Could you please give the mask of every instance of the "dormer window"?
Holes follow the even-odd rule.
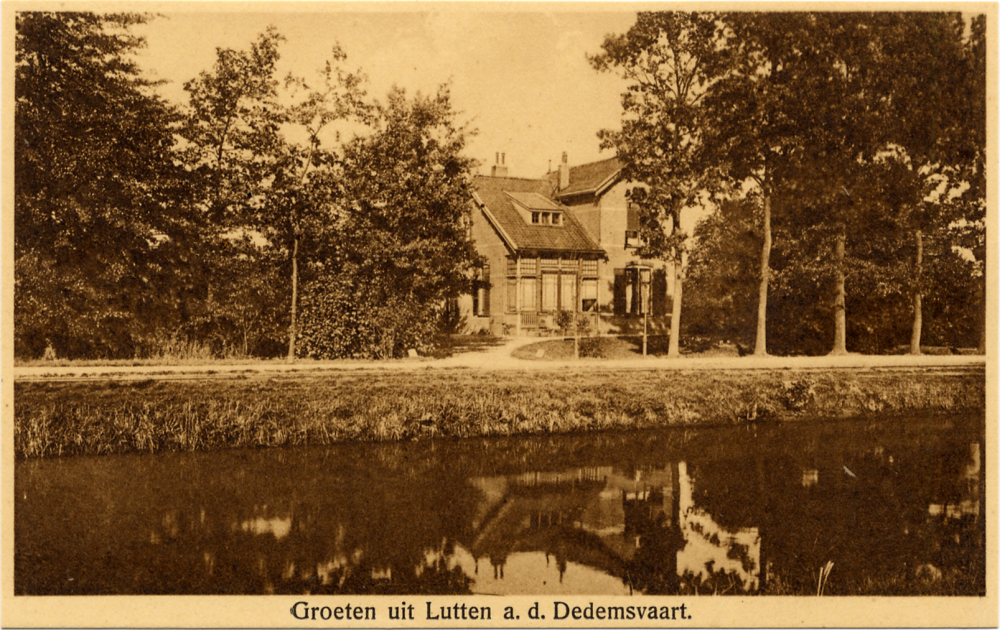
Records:
[[[527,224],[542,226],[560,226],[564,225],[563,207],[557,203],[537,193],[518,193],[504,192],[510,198],[514,207]]]

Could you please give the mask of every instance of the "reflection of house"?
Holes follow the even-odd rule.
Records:
[[[644,470],[628,475],[610,467],[584,468],[552,472],[536,472],[506,477],[477,478],[471,481],[487,499],[474,520],[470,553],[476,558],[489,557],[495,577],[502,579],[507,558],[513,553],[540,552],[554,557],[561,579],[569,562],[585,566],[643,588],[652,581],[643,572],[655,572],[676,582],[676,553],[683,542],[678,535],[678,478],[675,465],[663,470]]]
[[[638,215],[625,196],[629,186],[621,177],[621,166],[616,158],[570,168],[565,154],[558,170],[538,179],[510,178],[500,156],[490,175],[475,177],[471,231],[478,253],[486,260],[478,273],[472,295],[461,298],[456,306],[468,331],[489,330],[496,334],[530,334],[557,327],[557,314],[561,311],[587,314],[591,329],[603,332],[638,332],[647,311],[654,331],[667,325],[668,264],[641,260],[635,255],[639,231]]]

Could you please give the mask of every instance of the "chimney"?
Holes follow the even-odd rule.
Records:
[[[563,190],[569,186],[569,177],[568,156],[565,150],[562,154],[562,159],[559,165],[559,191]]]
[[[496,163],[491,170],[491,175],[495,177],[507,177],[508,173],[508,170],[505,164],[505,153],[496,152]]]

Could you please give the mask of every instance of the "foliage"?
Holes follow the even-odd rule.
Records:
[[[278,101],[278,81],[275,75],[280,43],[285,40],[275,29],[269,28],[245,51],[217,48],[217,58],[211,72],[204,71],[183,86],[189,95],[188,115],[183,131],[186,142],[185,155],[190,175],[199,182],[199,201],[217,231],[246,225],[252,200],[258,198],[268,177],[273,176],[274,166],[273,154],[281,144],[280,127],[286,116]]]
[[[377,106],[374,133],[345,144],[343,163],[343,210],[333,254],[306,289],[302,323],[303,354],[320,358],[351,356],[385,358],[402,355],[408,348],[425,349],[432,341],[446,300],[468,290],[476,256],[466,231],[472,161],[462,156],[467,130],[456,123],[447,87],[442,87],[435,96],[408,98],[403,90],[393,89],[384,105]]]
[[[276,251],[283,251],[290,263],[288,327],[290,359],[294,355],[300,262],[310,263],[318,255],[315,249],[328,240],[324,235],[336,225],[335,205],[341,191],[335,150],[322,148],[321,133],[333,122],[367,114],[368,106],[363,102],[362,75],[343,70],[346,54],[335,44],[321,73],[319,87],[313,90],[303,78],[288,76],[282,85],[275,76],[282,36],[271,27],[247,50],[218,49],[215,67],[184,86],[191,95],[191,109],[187,129],[191,173],[198,175],[203,187],[202,203],[220,229],[255,234]],[[306,137],[302,144],[291,139],[297,134]]]
[[[200,339],[210,347],[215,355],[239,358],[253,356],[275,356],[280,353],[288,323],[287,305],[289,288],[285,280],[287,267],[285,254],[273,247],[256,245],[248,237],[240,240],[221,241],[212,275],[212,291],[193,314],[182,332],[190,337]]]
[[[756,285],[759,275],[759,254],[762,238],[760,226],[762,218],[760,195],[751,195],[741,200],[724,202],[697,225],[694,234],[697,245],[693,249],[689,262],[686,316],[682,326],[686,336],[705,336],[734,342],[752,348],[756,319]]]
[[[702,139],[708,132],[708,124],[702,104],[708,90],[725,68],[725,61],[719,50],[723,35],[717,14],[711,13],[656,12],[639,14],[635,25],[623,36],[608,35],[602,46],[604,52],[589,59],[597,70],[617,70],[628,82],[627,90],[622,96],[622,131],[601,131],[602,147],[615,149],[627,180],[641,185],[632,190],[631,200],[639,207],[643,241],[640,255],[679,262],[685,236],[679,230],[680,214],[684,209],[699,206],[704,193],[714,191],[717,186],[714,163],[707,161]]]
[[[686,335],[729,340],[748,348],[753,341],[758,271],[756,261],[760,240],[760,198],[756,194],[740,201],[727,203],[700,223],[694,232],[698,242],[690,261]],[[804,224],[799,213],[780,211],[774,227],[777,236],[772,258],[772,281],[768,310],[771,350],[779,355],[799,354],[818,355],[828,351],[833,338],[831,291],[834,269],[831,263],[831,227]],[[913,244],[906,231],[893,220],[896,215],[870,213],[854,230],[866,237],[856,240],[847,255],[848,281],[852,288],[847,297],[849,351],[875,354],[893,353],[909,340],[911,270],[905,263],[913,258]],[[926,294],[924,318],[927,344],[967,348],[976,344],[976,265],[954,246],[955,236],[945,233],[925,241],[927,272],[920,286]],[[778,197],[775,202],[778,209],[796,200]]]
[[[165,240],[186,243],[199,223],[183,200],[187,184],[173,161],[175,110],[152,93],[153,84],[142,77],[131,56],[144,42],[129,32],[129,27],[147,21],[147,16],[128,14],[21,12],[16,15],[14,148],[15,170],[15,353],[37,357],[50,343],[59,356],[130,356],[139,337],[158,327],[176,325],[177,311],[169,301],[164,302],[166,270],[185,267],[183,246],[164,247]]]
[[[694,333],[746,339],[747,325],[756,318],[758,352],[764,348],[763,326],[770,321],[773,351],[815,354],[845,343],[858,352],[888,352],[904,342],[916,293],[940,309],[933,320],[925,313],[928,331],[968,329],[970,310],[960,315],[965,303],[982,308],[974,293],[946,306],[948,291],[934,279],[959,273],[963,266],[953,246],[975,247],[981,226],[973,180],[981,171],[977,158],[980,92],[970,106],[967,91],[981,84],[976,20],[972,21],[972,37],[963,44],[963,20],[957,13],[831,13],[721,14],[717,80],[706,85],[700,134],[704,153],[737,183],[761,196],[764,242],[757,273],[759,314],[752,319],[748,242],[738,238],[750,228],[745,211],[732,202],[700,228],[699,251],[693,254],[692,320],[684,323]],[[918,237],[928,242],[926,256],[916,264],[913,243]],[[963,322],[954,327],[941,317],[947,311]],[[770,234],[772,207],[775,213],[773,254]],[[658,43],[650,41],[645,54],[656,55]],[[968,131],[960,116],[976,121]],[[662,150],[684,153],[661,141]],[[966,265],[964,272],[976,276],[975,267]],[[838,242],[847,244],[841,258]]]

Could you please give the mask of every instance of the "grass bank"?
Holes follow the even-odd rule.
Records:
[[[951,368],[844,370],[664,371],[646,370],[551,373],[451,371],[405,373],[368,372],[315,376],[287,375],[249,377],[245,375],[180,381],[15,382],[14,446],[17,459],[57,456],[324,444],[348,441],[385,441],[448,437],[497,436],[661,427],[677,425],[786,421],[810,417],[879,416],[889,414],[968,412],[985,410],[985,376],[983,367]]]

